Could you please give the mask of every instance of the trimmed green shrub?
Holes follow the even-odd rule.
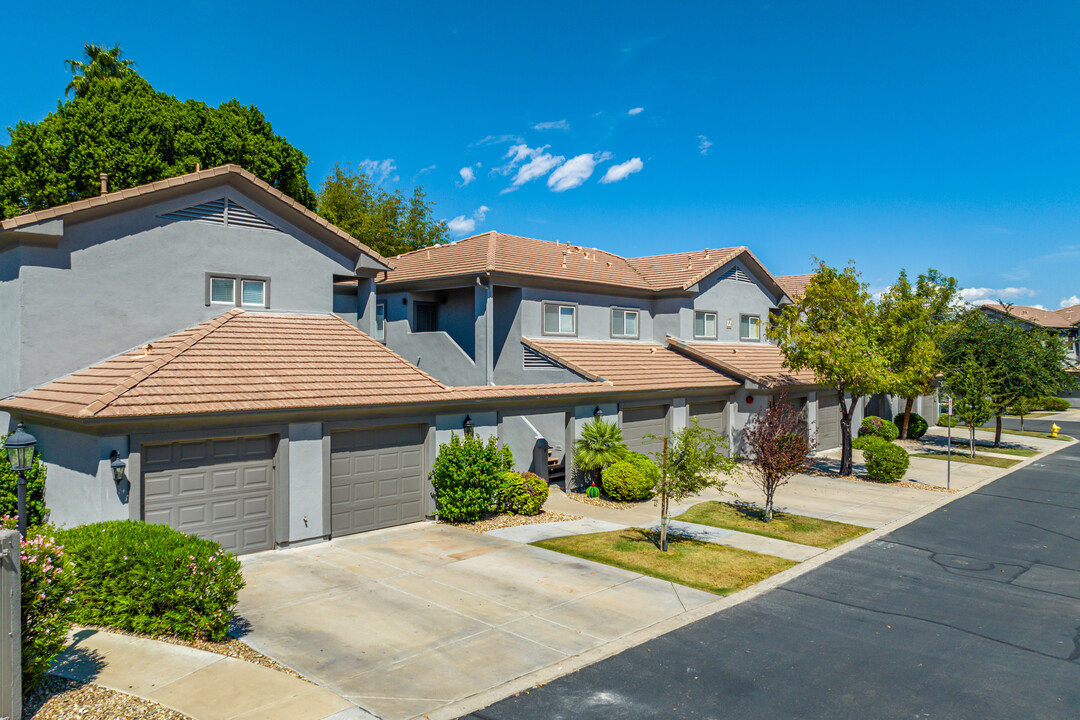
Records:
[[[439,518],[450,523],[473,522],[491,510],[498,484],[498,477],[504,470],[505,457],[494,437],[485,442],[474,436],[463,436],[453,434],[449,442],[441,445],[432,467],[430,476],[435,490]]]
[[[1042,397],[1037,402],[1037,409],[1045,411],[1062,412],[1068,410],[1070,406],[1068,400],[1056,397]]]
[[[942,414],[938,420],[938,425],[942,427],[959,427],[965,425],[959,419],[947,414]]]
[[[888,441],[881,437],[876,435],[864,435],[852,439],[852,448],[858,450],[866,450],[873,445],[883,443],[888,444]]]
[[[621,460],[604,469],[602,473],[602,483],[604,491],[611,499],[621,502],[630,502],[643,500],[652,496],[656,480],[647,471],[643,472],[641,461]]]
[[[238,593],[245,584],[239,561],[216,542],[192,536],[166,526],[131,520],[96,523],[60,531],[57,536],[74,565],[75,583],[72,619],[79,624],[103,626],[155,636],[169,635],[187,639],[223,640],[232,621]]]
[[[502,473],[499,477],[500,484],[496,492],[496,499],[495,504],[497,512],[529,516],[538,514],[541,510],[548,497],[548,485],[546,481],[531,472],[519,473],[509,471]]]
[[[501,445],[500,450],[501,466],[503,471],[512,471],[514,464],[514,460],[512,451],[508,445]]]
[[[898,445],[887,442],[872,443],[863,453],[868,475],[871,480],[886,483],[891,483],[899,481],[909,467],[910,459],[906,450]]]
[[[908,435],[908,439],[920,439],[927,431],[929,426],[926,420],[919,414],[912,412],[909,420]],[[899,437],[902,430],[904,419],[904,415],[900,413],[893,421],[897,431],[897,437]]]
[[[897,439],[899,432],[898,428],[891,422],[875,416],[867,416],[862,422],[858,432],[859,437],[870,435],[878,436],[890,442]]]
[[[660,478],[661,471],[654,461],[645,454],[636,452],[632,452],[627,456],[626,460],[635,465],[652,487],[656,485]],[[650,490],[649,497],[653,494]]]
[[[74,579],[74,565],[66,556],[64,549],[55,539],[55,529],[47,526],[27,529],[27,539],[22,540],[20,553],[22,680],[23,692],[29,692],[39,685],[55,657],[66,645],[66,636],[71,626]],[[17,529],[16,517],[5,517],[2,524],[5,529]]]
[[[46,522],[48,514],[45,504],[46,465],[40,460],[40,455],[35,449],[31,467],[25,474],[27,485],[27,495],[26,499],[28,528],[40,526]],[[17,517],[18,508],[17,501],[17,488],[18,474],[12,471],[6,449],[0,449],[0,516]],[[6,441],[8,435],[4,435],[2,440]]]

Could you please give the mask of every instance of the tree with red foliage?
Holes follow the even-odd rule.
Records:
[[[775,491],[787,482],[790,477],[803,471],[810,465],[811,454],[817,443],[808,437],[807,428],[801,409],[787,399],[784,393],[762,408],[744,431],[743,437],[753,474],[752,480],[765,494],[765,523],[772,520]]]

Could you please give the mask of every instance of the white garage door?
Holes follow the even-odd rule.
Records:
[[[273,436],[188,441],[157,445],[144,445],[142,449],[144,519],[148,522],[168,525],[181,531],[219,542],[228,551],[239,554],[274,548],[273,515],[274,456],[276,443]]]
[[[423,447],[424,425],[411,425],[398,427],[357,430],[334,433],[331,439],[331,534],[337,536],[419,521],[424,517],[423,491],[424,487]]]
[[[646,441],[645,436],[651,434],[657,438],[661,438],[666,435],[666,425],[667,405],[624,408],[622,428],[624,440],[631,451],[648,454],[660,451],[662,440],[656,440]]]

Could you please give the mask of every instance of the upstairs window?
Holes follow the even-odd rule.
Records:
[[[241,282],[241,304],[247,306],[265,306],[265,289],[266,283],[262,280],[243,279]]]
[[[742,315],[740,321],[740,340],[745,341],[760,341],[760,316]]]
[[[633,309],[613,308],[611,314],[611,337],[616,338],[637,338],[639,335],[639,311]]]
[[[375,339],[381,342],[385,342],[385,324],[386,302],[377,302],[375,308]]]
[[[205,294],[205,304],[209,306],[213,304],[265,308],[269,307],[269,278],[219,274],[207,274]]]
[[[214,304],[223,304],[236,305],[235,288],[235,278],[212,277],[210,280],[210,302]]]
[[[715,312],[701,311],[695,311],[694,322],[694,337],[701,339],[715,339],[717,336],[717,315]]]
[[[543,310],[543,335],[564,335],[571,336],[576,335],[576,316],[577,306],[570,304],[544,303]]]

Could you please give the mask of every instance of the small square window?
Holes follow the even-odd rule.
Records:
[[[760,318],[757,316],[742,315],[740,325],[740,339],[746,341],[760,341]]]
[[[380,302],[376,303],[375,314],[375,339],[381,342],[385,342],[385,322],[386,302]]]
[[[217,303],[235,305],[235,280],[232,278],[211,278],[211,303]]]
[[[242,280],[242,305],[265,306],[265,281],[259,280]]]
[[[639,311],[627,309],[612,308],[612,319],[611,336],[618,338],[637,338],[639,333],[638,329]]]
[[[576,305],[561,305],[553,303],[544,303],[543,333],[551,335],[576,335]]]
[[[694,334],[695,338],[715,339],[717,336],[717,314],[714,312],[696,311],[694,319]]]

